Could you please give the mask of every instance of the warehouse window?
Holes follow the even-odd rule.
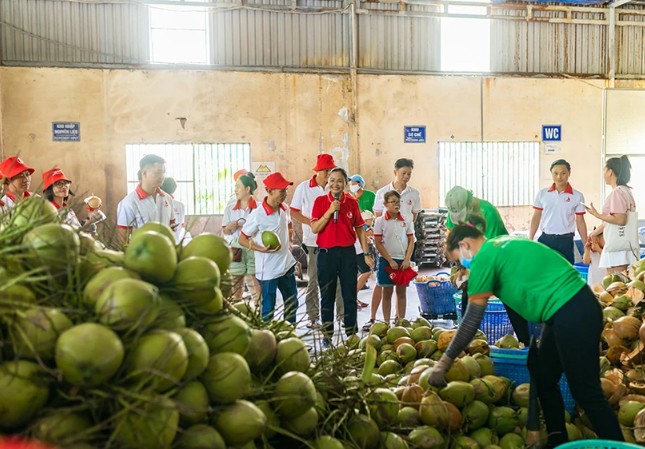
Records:
[[[246,143],[237,143],[233,144],[132,144],[126,145],[126,160],[127,186],[128,192],[133,190],[138,182],[139,160],[147,154],[156,154],[166,160],[166,175],[174,178],[178,186],[174,196],[186,205],[187,215],[209,215],[222,214],[234,190],[233,173],[242,168],[250,170],[250,145]]]
[[[209,60],[208,34],[208,9],[195,6],[159,4],[149,4],[150,33],[150,51],[152,63],[174,63],[197,64],[208,64]],[[191,0],[195,2],[203,2],[207,0]],[[174,0],[180,3],[184,0]]]
[[[444,7],[449,15],[453,15],[461,17],[442,17],[441,22],[441,71],[450,71],[490,72],[490,20],[485,18],[477,18],[476,16],[485,16],[487,12],[487,6],[475,6],[471,3],[482,3],[489,4],[490,0],[475,0],[466,5],[460,5],[452,3]]]
[[[489,201],[496,206],[524,206],[533,204],[535,194],[539,189],[539,152],[540,144],[536,142],[439,142],[440,203],[443,207],[446,193],[456,184],[473,191],[475,196]]]

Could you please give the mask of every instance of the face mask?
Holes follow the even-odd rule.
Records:
[[[354,184],[356,185],[350,185],[349,188],[352,193],[355,193],[359,191],[361,187],[359,184]]]
[[[473,258],[472,254],[470,250],[466,250],[468,251],[468,256],[465,255],[463,247],[460,246],[460,257],[459,261],[462,266],[467,269],[471,268]]]

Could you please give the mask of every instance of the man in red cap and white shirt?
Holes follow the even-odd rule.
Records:
[[[307,254],[307,270],[308,282],[305,299],[306,311],[308,318],[307,327],[311,329],[319,327],[320,307],[321,300],[318,279],[317,260],[318,246],[316,242],[317,236],[312,232],[310,219],[314,201],[320,196],[325,194],[329,173],[336,165],[332,155],[323,153],[318,155],[313,169],[315,173],[313,177],[301,183],[297,186],[290,204],[291,217],[302,224],[302,238],[303,248]],[[337,317],[344,317],[344,308],[340,288],[340,283],[337,283],[336,299]]]
[[[141,227],[148,222],[158,222],[173,228],[174,222],[172,202],[170,196],[160,189],[165,177],[165,160],[159,156],[150,154],[143,157],[140,162],[140,169],[141,181],[134,191],[129,193],[117,206],[117,228],[121,230],[122,241],[125,241],[126,231]]]
[[[10,156],[0,163],[0,171],[5,177],[4,181],[5,191],[4,195],[0,201],[4,202],[3,211],[7,211],[14,207],[20,201],[30,196],[29,188],[31,181],[31,175],[35,172],[34,168],[27,166],[19,156]]]
[[[266,177],[263,181],[267,194],[260,206],[254,209],[248,217],[238,238],[239,245],[245,247],[254,252],[255,260],[255,275],[261,286],[262,317],[266,321],[273,319],[275,309],[277,289],[279,289],[283,298],[285,319],[295,324],[298,305],[297,288],[295,273],[296,260],[290,252],[291,230],[291,221],[287,207],[283,204],[287,196],[287,188],[294,183],[288,181],[278,171]],[[271,231],[277,234],[279,238],[279,245],[275,248],[268,248],[264,245],[262,236],[265,231]]]

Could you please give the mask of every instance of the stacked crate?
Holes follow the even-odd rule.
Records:
[[[417,240],[414,257],[415,262],[419,265],[426,264],[431,264],[437,267],[443,266],[446,262],[446,258],[444,248],[446,237],[446,228],[445,224],[447,215],[447,210],[443,209],[422,209],[418,215],[415,224],[415,232]]]

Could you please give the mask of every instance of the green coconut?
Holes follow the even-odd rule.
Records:
[[[87,413],[77,412],[68,412],[60,410],[56,412],[39,419],[33,426],[33,434],[36,439],[49,443],[58,445],[62,447],[66,447],[74,443],[78,443],[86,441],[91,438],[91,433],[90,429],[93,425],[92,421]]]
[[[409,331],[405,327],[399,326],[395,326],[387,330],[386,334],[387,342],[392,345],[398,338],[405,337],[410,337]]]
[[[385,427],[396,422],[400,404],[399,400],[395,394],[390,390],[386,388],[377,388],[371,393],[370,393],[366,400],[368,408],[372,417],[380,427]]]
[[[493,445],[497,444],[499,440],[496,434],[490,428],[486,427],[482,427],[473,431],[468,436],[476,441],[483,448],[487,446]]]
[[[440,390],[439,394],[442,399],[454,405],[458,408],[462,408],[475,399],[475,389],[470,383],[461,381],[453,381],[448,383],[448,385]]]
[[[23,360],[5,362],[0,365],[0,429],[12,429],[27,424],[44,405],[49,397],[49,382],[41,367],[35,363]]]
[[[413,407],[405,406],[400,409],[398,413],[397,420],[398,425],[404,428],[410,428],[415,427],[421,424],[421,420],[419,410]]]
[[[251,402],[243,400],[238,400],[230,405],[216,412],[213,422],[214,427],[222,436],[228,446],[242,446],[260,437],[266,429],[267,423],[267,418],[261,410],[256,405]]]
[[[12,339],[15,355],[20,358],[39,359],[46,361],[54,359],[55,353],[56,342],[61,334],[73,326],[72,322],[61,310],[53,308],[32,308],[19,314],[9,327]]]
[[[292,371],[307,372],[309,369],[311,362],[309,354],[304,342],[300,339],[296,337],[292,337],[280,341],[277,348],[277,352],[275,360],[275,364],[279,371],[283,373]]]
[[[366,415],[358,414],[350,417],[347,427],[348,439],[361,449],[374,449],[378,448],[380,437],[380,433],[379,428],[375,421]]]
[[[489,417],[488,426],[497,433],[499,437],[513,431],[518,424],[518,415],[516,411],[509,407],[501,406],[503,407],[496,407],[491,410]]]
[[[484,354],[474,354],[473,357],[477,362],[480,366],[481,372],[481,376],[492,375],[494,374],[494,369],[492,359],[488,356]]]
[[[508,433],[501,437],[499,442],[499,446],[503,449],[524,449],[525,445],[524,439],[520,435],[513,433]]]
[[[409,440],[413,447],[421,449],[444,449],[445,445],[445,441],[443,436],[436,428],[424,426],[412,430],[409,435]]]
[[[118,280],[112,283],[102,292],[95,305],[95,311],[101,323],[106,325],[118,332],[136,330],[140,332],[146,329],[157,319],[159,311],[159,300],[157,287],[140,280],[127,278]]]
[[[113,436],[121,443],[119,447],[130,449],[169,449],[177,433],[179,420],[179,413],[173,401],[165,397],[155,395],[139,399],[132,407],[124,409],[118,416]]]
[[[209,394],[211,401],[227,404],[232,403],[247,396],[251,390],[251,375],[249,367],[245,359],[240,355],[236,353],[225,352],[215,354],[211,356],[207,367],[200,377]]]
[[[618,420],[623,426],[630,427],[634,427],[634,419],[636,415],[641,410],[645,407],[645,403],[636,401],[626,401],[621,403],[618,413]]]
[[[183,430],[176,440],[177,449],[226,449],[226,443],[220,434],[212,427],[205,424],[197,424]]]
[[[303,372],[292,371],[285,374],[276,382],[273,394],[275,409],[278,415],[284,418],[291,418],[302,414],[315,404],[316,398],[316,390],[313,381]]]
[[[312,445],[313,445],[314,449],[345,449],[345,447],[341,441],[328,435],[320,435],[317,439],[313,441]]]
[[[292,418],[286,419],[283,424],[286,429],[297,435],[304,437],[311,435],[315,430],[318,424],[319,415],[315,408],[316,407],[311,407],[303,413]]]
[[[268,368],[274,362],[277,352],[277,341],[274,334],[268,330],[253,329],[251,333],[251,338],[245,357],[250,367],[253,372],[261,372]]]
[[[391,432],[380,432],[380,448],[385,449],[408,449],[409,447],[406,441],[399,435],[395,433]]]
[[[454,440],[451,446],[451,449],[480,449],[479,443],[473,439],[469,437],[464,435],[460,435]]]
[[[513,391],[512,396],[513,402],[517,405],[521,407],[528,407],[530,387],[530,383],[524,383],[517,386]]]
[[[211,355],[222,352],[232,352],[244,356],[248,349],[252,336],[251,329],[245,321],[235,315],[229,314],[210,319],[207,323],[202,333],[210,350]]]
[[[210,354],[208,346],[203,337],[196,331],[190,328],[180,328],[173,331],[181,336],[188,354],[188,363],[186,371],[183,377],[183,380],[190,380],[199,376],[206,368],[208,364]]]
[[[186,319],[183,310],[179,304],[171,298],[165,294],[161,294],[159,297],[159,313],[154,325],[155,329],[175,330],[186,327]]]
[[[379,321],[380,322],[375,322],[370,328],[370,334],[378,336],[379,338],[382,337],[386,336],[386,334],[389,328],[389,326],[387,323]]]
[[[483,402],[478,400],[474,400],[469,404],[465,406],[463,410],[463,414],[464,420],[467,425],[468,429],[473,430],[479,429],[485,425],[488,421],[490,411],[488,405]]]
[[[278,416],[270,406],[268,401],[264,400],[258,400],[260,401],[255,401],[255,405],[263,412],[267,419],[267,425],[264,432],[264,437],[271,440],[276,433],[275,429],[280,427],[280,420]]]
[[[180,414],[181,423],[189,425],[197,424],[203,421],[207,414],[209,407],[209,395],[204,385],[200,381],[194,380],[183,385],[171,398],[175,403]]]

